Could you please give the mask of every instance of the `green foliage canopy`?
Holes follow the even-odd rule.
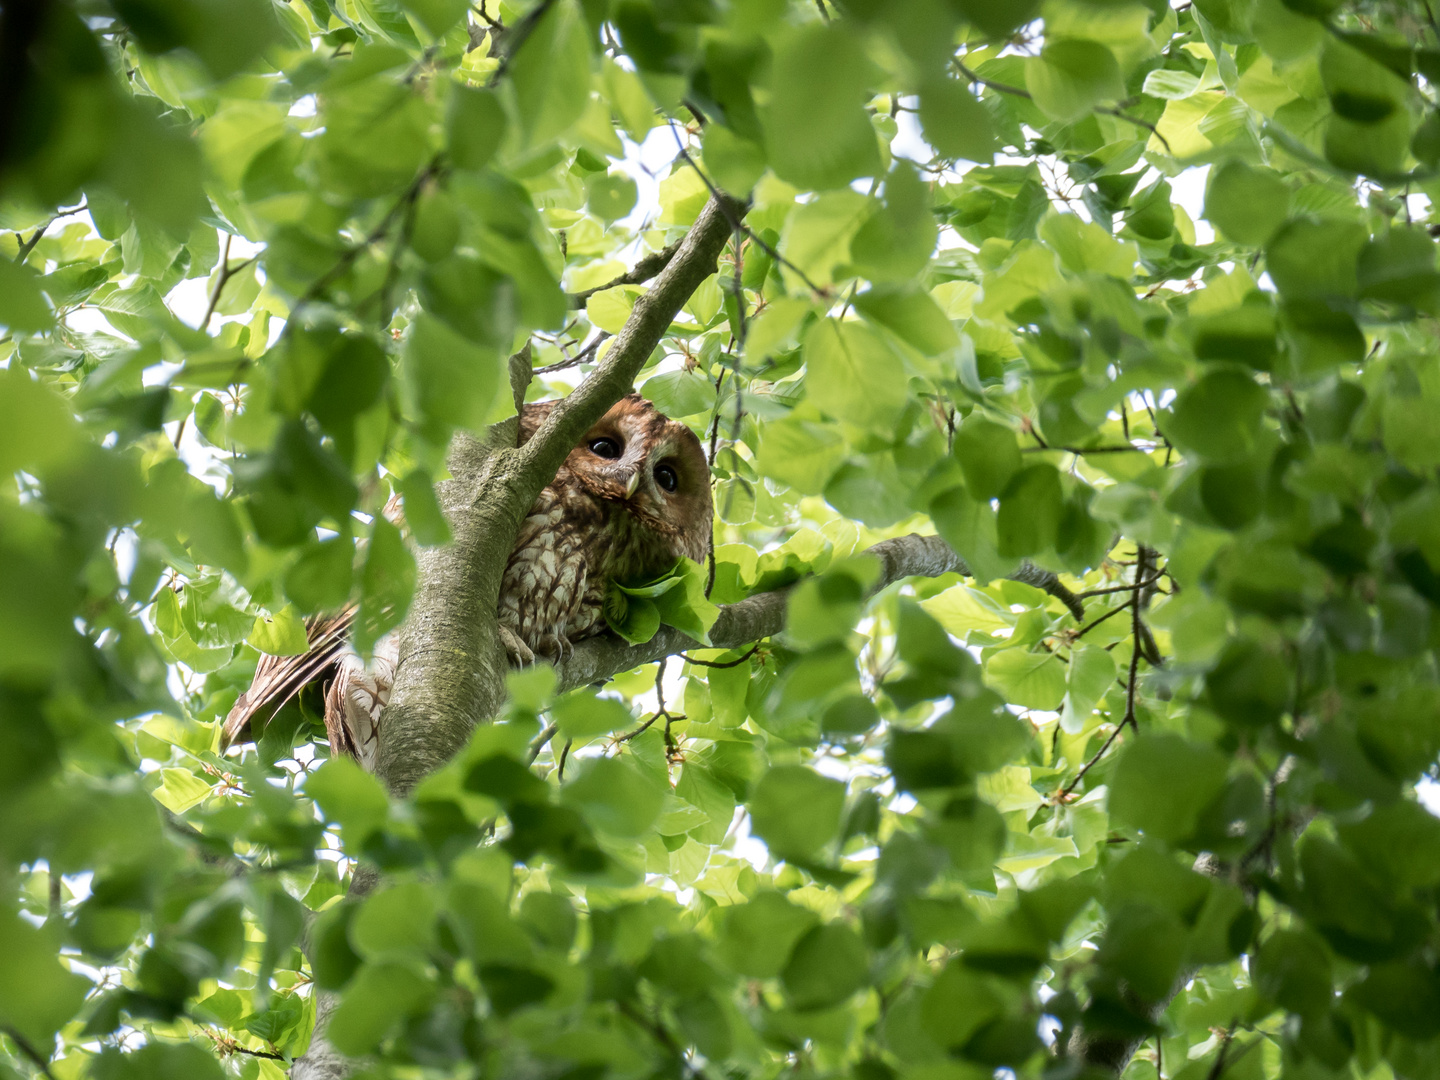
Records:
[[[457,0],[32,0],[0,13],[0,898],[0,1076],[279,1078],[311,1043],[318,1001],[336,1004],[323,1035],[377,1076],[974,1078],[1100,1075],[1435,1079],[1440,1073],[1440,825],[1414,793],[1440,756],[1440,376],[1438,228],[1440,29],[1422,0],[1104,0],[544,0],[471,6]],[[303,652],[305,615],[357,602],[362,650],[402,622],[417,584],[414,549],[450,538],[436,493],[452,438],[513,417],[509,356],[531,364],[530,400],[564,394],[596,367],[714,188],[744,201],[718,270],[693,293],[647,364],[638,389],[714,449],[716,563],[615,590],[611,623],[636,642],[668,623],[704,643],[726,605],[786,587],[784,628],[752,648],[702,648],[563,696],[546,666],[511,673],[507,709],[405,799],[326,747],[311,695],[285,706],[245,749],[221,753],[218,726],[264,654]],[[972,572],[888,581],[867,547],[912,532],[939,532]],[[1025,560],[1062,575],[1085,609],[1009,578]],[[378,512],[393,490],[403,497],[410,542]],[[673,158],[651,182],[632,162]]]

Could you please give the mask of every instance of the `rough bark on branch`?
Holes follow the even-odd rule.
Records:
[[[627,391],[676,315],[698,287],[716,268],[719,254],[731,234],[732,207],[711,199],[635,309],[595,371],[555,409],[524,447],[516,448],[516,420],[495,426],[483,441],[462,433],[453,441],[448,465],[453,478],[437,485],[437,494],[452,530],[451,544],[417,550],[418,583],[411,609],[400,631],[399,658],[390,704],[383,714],[376,772],[395,795],[404,797],[426,775],[443,765],[463,746],[476,725],[496,715],[503,703],[507,662],[498,631],[497,606],[502,575],[524,516],[581,436]],[[317,998],[317,1024],[310,1048],[291,1070],[293,1080],[340,1080],[359,1067],[329,1045],[324,1029],[335,998],[324,993]],[[511,367],[518,399],[524,388]],[[359,875],[351,891],[363,891]]]
[[[689,649],[706,647],[670,626],[663,626],[649,642],[633,645],[609,634],[579,642],[570,656],[557,667],[557,691],[562,692],[608,679],[621,672]],[[907,577],[937,577],[952,571],[969,576],[967,562],[939,537],[912,534],[883,541],[862,552],[881,560],[881,571],[871,591],[876,592]],[[722,608],[710,635],[712,648],[736,648],[778,633],[783,629],[789,588],[758,594]],[[1050,573],[1026,562],[1010,577],[1043,589],[1061,599],[1074,613],[1080,602]]]

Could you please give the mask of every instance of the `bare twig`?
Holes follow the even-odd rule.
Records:
[[[705,660],[693,657],[683,653],[679,654],[686,662],[703,667],[715,669],[727,669],[736,667],[751,659],[761,646],[757,643],[744,654],[738,658],[730,661],[720,662]]]
[[[0,1025],[0,1033],[10,1038],[20,1050],[24,1056],[30,1060],[47,1080],[56,1080],[49,1066],[49,1059],[45,1056],[24,1036],[14,1028],[8,1025]]]
[[[583,309],[591,296],[608,289],[626,285],[634,285],[648,282],[662,271],[679,249],[682,241],[678,240],[659,251],[646,256],[638,261],[632,269],[603,284],[576,293],[568,294],[569,306],[573,309]]]
[[[672,120],[669,126],[677,144],[679,154],[696,173],[721,207],[733,229],[746,235],[775,261],[795,273],[812,292],[818,296],[828,299],[831,295],[829,289],[816,285],[802,270],[746,225],[731,208],[725,196],[693,159],[676,129]]]
[[[1133,599],[1126,601],[1115,608],[1111,609],[1082,627],[1074,635],[1074,640],[1078,640],[1096,626],[1117,614],[1128,609],[1133,602]]]
[[[438,157],[432,159],[416,176],[379,222],[362,241],[343,252],[332,267],[313,282],[300,296],[292,307],[287,318],[285,331],[286,335],[296,323],[299,312],[316,299],[363,253],[388,234],[395,218],[412,204],[425,182],[439,171],[440,163]]]
[[[72,216],[88,210],[88,203],[84,202],[73,208],[59,210],[43,225],[38,228],[28,241],[22,241],[14,260],[15,264],[23,264],[30,253],[47,232],[50,226],[63,217]]]
[[[552,723],[545,727],[532,743],[529,750],[529,763],[533,764],[541,751],[550,741],[558,731],[558,724]]]
[[[233,1038],[224,1033],[210,1029],[204,1029],[206,1034],[215,1043],[216,1047],[223,1055],[238,1054],[258,1058],[279,1061],[287,1060],[283,1054],[271,1052],[253,1050],[242,1045]]]
[[[231,268],[229,261],[229,256],[233,235],[227,232],[224,251],[220,264],[220,271],[199,329],[205,332],[217,309],[224,289],[231,279],[246,267],[255,262],[259,256],[253,255]]]
[[[1079,456],[1090,454],[1141,452],[1146,453],[1161,449],[1158,445],[1142,445],[1128,444],[1122,445],[1091,447],[1078,447],[1058,445],[1045,445],[1022,448],[1022,452],[1038,453],[1048,451],[1061,451]]]
[[[604,341],[612,337],[611,333],[602,331],[595,339],[573,358],[534,369],[532,375],[547,374],[577,366],[587,361]]]
[[[1234,1021],[1231,1026],[1225,1030],[1216,1059],[1208,1075],[1206,1080],[1218,1080],[1223,1073],[1228,1049],[1233,1037]]]
[[[970,69],[957,57],[951,61],[959,71],[970,81],[1008,95],[1033,100],[1033,95],[1027,90],[985,78]],[[1121,108],[1105,106],[1096,106],[1094,111],[1115,117],[1150,131],[1165,147],[1167,153],[1174,157],[1172,146],[1153,123],[1126,113]]]
[[[1115,586],[1090,590],[1077,594],[1079,599],[1084,599],[1121,592],[1134,592],[1137,587],[1136,583]],[[1140,589],[1149,589],[1168,575],[1166,571],[1160,571],[1147,581],[1139,584]]]
[[[1071,795],[1091,768],[1103,757],[1127,725],[1123,720],[1109,736],[1095,754],[1088,760],[1084,764],[1073,779],[1051,799],[1056,803],[1062,803]]]

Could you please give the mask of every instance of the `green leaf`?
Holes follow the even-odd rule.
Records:
[[[850,255],[854,270],[875,281],[905,281],[920,273],[928,262],[936,246],[938,230],[930,205],[930,192],[909,163],[899,159],[886,177],[883,208],[871,214],[851,240]]]
[[[644,596],[630,596],[613,581],[608,586],[604,602],[603,613],[608,627],[631,644],[642,644],[651,640],[659,630],[661,623],[660,613],[654,601]]]
[[[457,168],[475,171],[482,169],[493,157],[503,140],[507,124],[506,114],[498,97],[491,91],[456,85],[452,87],[447,120],[447,138],[452,162]]]
[[[588,101],[591,79],[591,61],[589,36],[584,16],[576,0],[559,0],[541,10],[528,35],[520,44],[509,64],[508,81],[514,91],[516,109],[526,144],[535,147],[557,136],[580,118]]]
[[[861,43],[845,23],[812,23],[787,35],[777,49],[772,64],[771,104],[762,111],[768,160],[776,175],[800,188],[818,190],[838,188],[861,176],[873,176],[882,171],[877,138],[863,107],[870,66]]]
[[[1261,425],[1269,400],[1267,392],[1245,372],[1228,368],[1210,371],[1179,394],[1163,427],[1165,434],[1178,446],[1207,460],[1222,463],[1242,460],[1252,453],[1261,435]]]
[[[435,904],[429,889],[418,881],[392,885],[367,897],[350,923],[349,935],[359,954],[368,960],[403,959],[406,954],[421,956],[432,946],[434,939]]]
[[[806,398],[825,412],[875,430],[892,429],[908,399],[906,381],[900,359],[876,332],[859,323],[825,319],[814,325],[805,337],[804,354],[807,371]]]
[[[0,947],[7,959],[0,967],[0,1014],[7,1024],[34,1045],[51,1047],[56,1032],[75,1016],[91,987],[90,981],[62,966],[45,931],[27,924],[18,916],[7,911],[0,915]]]
[[[1333,995],[1331,959],[1323,941],[1312,933],[1300,930],[1280,930],[1268,936],[1253,960],[1255,986],[1260,993],[1290,1011],[1302,1014],[1313,1014],[1324,1010],[1331,1002]]]
[[[1354,296],[1358,288],[1357,263],[1360,250],[1368,238],[1366,228],[1358,222],[1296,219],[1285,224],[1270,241],[1266,250],[1266,267],[1277,288],[1286,299],[1332,300]]]
[[[1278,172],[1268,169],[1257,168],[1234,159],[1212,172],[1207,188],[1204,213],[1229,239],[1242,244],[1257,246],[1265,244],[1287,216],[1291,198],[1290,190]]]
[[[1107,230],[1092,222],[1085,222],[1073,214],[1051,214],[1043,220],[1038,230],[1040,238],[1056,251],[1065,267],[1075,273],[1095,272],[1127,280],[1132,277],[1137,259],[1137,251],[1134,245],[1114,239]]]
[[[1067,676],[1067,685],[1061,719],[1062,729],[1068,733],[1078,733],[1084,729],[1094,708],[1115,680],[1117,673],[1117,666],[1112,654],[1103,647],[1087,644],[1082,644],[1072,650]]]
[[[868,319],[884,327],[925,355],[942,355],[960,345],[960,338],[953,325],[931,296],[913,284],[900,285],[878,285],[854,297],[853,306]]]
[[[187,769],[161,769],[162,784],[152,792],[156,800],[173,813],[182,813],[200,804],[212,794],[212,786]]]
[[[327,819],[341,825],[348,849],[358,852],[369,834],[384,823],[388,815],[389,801],[383,785],[348,757],[334,757],[306,778],[304,792],[316,802]]]
[[[942,157],[990,164],[997,146],[990,116],[983,106],[959,80],[936,76],[929,79],[920,88],[919,116],[926,140]]]
[[[361,575],[360,607],[353,633],[353,642],[358,652],[367,653],[382,636],[400,624],[409,608],[416,584],[416,567],[414,558],[397,528],[382,516],[377,515],[372,525],[369,549]]]
[[[437,38],[441,37],[462,17],[466,10],[465,0],[404,0],[404,7],[416,16],[428,31]]]
[[[952,451],[964,475],[967,492],[975,499],[990,500],[999,496],[1022,466],[1022,457],[1013,431],[986,418],[977,411],[966,418],[955,434]]]
[[[1054,655],[1046,652],[1033,653],[1018,648],[1000,651],[985,663],[986,682],[1003,695],[1008,702],[1027,708],[1046,710],[1057,710],[1063,702],[1066,692],[1066,669]]]
[[[1036,104],[1047,116],[1064,121],[1077,120],[1098,105],[1112,103],[1126,96],[1119,66],[1114,56],[1106,46],[1096,41],[1076,40],[1047,41],[1039,57],[1028,60],[1025,66],[1026,85]]]
[[[785,969],[795,944],[820,921],[813,912],[790,902],[780,892],[766,891],[754,897],[749,903],[733,906],[726,913],[717,949],[720,959],[737,973],[754,978],[770,978],[778,976]]]
[[[405,349],[405,367],[409,389],[416,407],[424,418],[442,424],[476,431],[486,423],[500,382],[501,359],[495,352],[471,343],[438,320],[422,313],[415,321]]]
[[[825,1008],[839,1004],[864,985],[868,977],[869,958],[863,942],[853,930],[841,924],[815,926],[797,941],[780,977],[787,993],[794,1005],[801,1010]]]
[[[924,1032],[940,1046],[949,1049],[959,1049],[984,1025],[1002,1014],[1008,1003],[992,977],[966,969],[959,960],[951,960],[923,995],[921,1013]]]
[[[285,577],[285,593],[303,612],[315,612],[342,607],[349,597],[353,573],[354,549],[353,540],[348,536],[343,535],[308,545]]]
[[[602,758],[590,764],[562,789],[564,801],[578,807],[598,829],[616,836],[638,837],[650,830],[659,815],[665,796],[664,789],[624,759]]]
[[[48,330],[54,325],[54,316],[44,299],[34,273],[27,267],[16,264],[8,258],[0,258],[0,325],[17,333],[30,333]]]
[[[628,215],[635,206],[638,196],[638,189],[634,180],[626,175],[599,175],[586,182],[587,208],[598,217],[607,222],[613,222]]]
[[[349,985],[342,1000],[332,1015],[326,1034],[335,1047],[345,1054],[362,1055],[374,1049],[402,1017],[420,1011],[434,994],[429,982],[408,965],[396,963],[366,964]]]
[[[818,494],[844,458],[845,450],[843,438],[832,426],[789,417],[770,422],[766,425],[755,462],[757,471],[790,487],[800,494]]]
[[[999,555],[998,544],[997,513],[987,501],[974,498],[962,487],[952,487],[934,498],[929,510],[939,533],[966,561],[967,565],[979,585],[1011,572],[1017,560]]]
[[[709,412],[716,404],[717,395],[714,384],[699,371],[684,369],[651,377],[641,386],[640,393],[661,412],[673,418],[685,417]]]
[[[781,765],[773,768],[762,777],[750,801],[752,826],[756,834],[781,858],[812,859],[837,833],[845,797],[845,785],[801,766]]]
[[[451,538],[450,529],[428,474],[417,468],[400,479],[396,487],[403,498],[403,509],[405,522],[416,542],[424,546],[439,546],[449,543]]]
[[[567,738],[587,739],[617,731],[635,724],[633,716],[623,704],[611,698],[600,698],[587,691],[578,691],[560,698],[552,707],[552,715],[562,734]]]
[[[1109,809],[1115,820],[1166,842],[1181,842],[1193,832],[1201,812],[1223,787],[1227,770],[1226,758],[1216,750],[1170,734],[1144,734],[1125,748],[1117,764],[1109,792]]]
[[[1058,471],[1049,464],[1037,464],[1022,469],[1013,475],[1000,496],[1000,504],[996,519],[996,549],[1003,557],[1021,557],[1037,553],[1053,546],[1064,508],[1064,497]]]
[[[309,644],[304,623],[292,607],[287,606],[272,614],[257,616],[252,630],[246,641],[262,653],[275,656],[301,656],[309,650]]]

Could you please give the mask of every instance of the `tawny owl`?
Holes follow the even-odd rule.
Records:
[[[501,635],[512,663],[530,663],[540,656],[562,660],[577,642],[604,631],[603,602],[610,581],[645,580],[667,571],[681,555],[703,561],[711,543],[713,510],[708,467],[699,441],[689,429],[658,412],[651,403],[632,393],[619,401],[582,439],[538,498],[523,523],[503,577],[498,607]],[[394,633],[381,639],[368,666],[349,645],[354,608],[310,618],[307,623],[310,651],[297,657],[261,657],[252,684],[228,714],[221,737],[226,746],[243,737],[255,717],[269,715],[311,683],[325,683],[325,721],[333,752],[349,754],[370,769],[378,743],[378,719],[388,699],[398,660],[398,641]],[[520,415],[520,444],[531,437],[556,403],[552,401],[525,405]]]

